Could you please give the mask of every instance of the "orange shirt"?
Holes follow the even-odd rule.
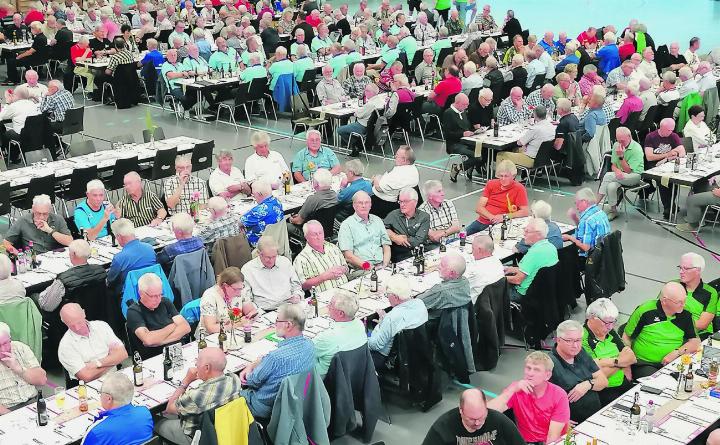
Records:
[[[493,179],[488,182],[483,192],[483,197],[487,197],[488,201],[484,207],[493,215],[502,214],[514,213],[521,207],[529,205],[525,187],[517,181],[513,181],[509,188],[503,189],[499,179]],[[483,217],[479,217],[478,221],[483,224],[490,224],[489,220]]]

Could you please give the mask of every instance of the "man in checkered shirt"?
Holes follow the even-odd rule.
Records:
[[[11,340],[10,329],[7,324],[0,322],[0,416],[34,401],[37,394],[36,386],[44,386],[47,382],[46,372],[40,366],[31,349],[23,343]]]
[[[426,201],[417,208],[430,216],[430,229],[428,233],[428,239],[434,243],[439,243],[442,239],[459,232],[461,228],[455,206],[451,201],[445,200],[445,196],[442,183],[436,180],[429,180],[424,183],[423,189]]]
[[[198,236],[203,239],[206,244],[212,243],[218,239],[222,238],[226,238],[238,235],[240,232],[240,214],[229,212],[229,207],[227,202],[223,197],[215,196],[208,200],[207,206],[211,213],[211,217],[210,221],[200,227]]]
[[[62,123],[65,118],[65,114],[67,110],[74,107],[74,102],[73,95],[68,91],[64,89],[63,83],[59,80],[51,80],[48,84],[48,89],[46,95],[42,97],[40,104],[40,113],[48,112],[52,130],[59,133],[62,129]]]
[[[195,198],[201,206],[207,203],[208,197],[208,193],[205,181],[195,176],[190,175],[192,171],[191,158],[189,155],[179,155],[175,161],[175,165],[176,175],[168,179],[164,185],[164,192],[169,213],[171,215],[178,213],[190,213],[191,204]]]
[[[527,119],[530,117],[531,113],[527,105],[523,99],[523,90],[519,87],[513,87],[508,98],[504,99],[501,103],[498,109],[497,117],[499,125],[507,125]]]

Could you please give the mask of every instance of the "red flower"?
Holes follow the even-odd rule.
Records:
[[[368,262],[367,261],[363,262],[361,266],[363,270],[368,271],[366,270],[370,270],[371,266],[372,265]]]
[[[236,307],[235,306],[232,310],[233,315],[237,317],[241,315],[241,311],[240,308]]]

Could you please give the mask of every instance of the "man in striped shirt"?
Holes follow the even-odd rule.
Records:
[[[316,220],[311,220],[303,225],[303,231],[307,244],[295,259],[294,266],[303,290],[315,288],[319,292],[338,287],[348,282],[346,275],[349,269],[342,252],[336,245],[325,241],[323,226]]]
[[[123,181],[125,192],[117,204],[121,217],[131,220],[136,228],[147,225],[156,226],[162,222],[168,214],[158,196],[151,191],[144,189],[141,177],[138,173],[133,171],[126,174]]]
[[[425,202],[417,208],[430,216],[430,229],[428,233],[428,238],[431,242],[436,243],[447,237],[459,232],[461,228],[455,206],[451,201],[445,200],[445,196],[442,183],[436,180],[427,180],[424,185]]]

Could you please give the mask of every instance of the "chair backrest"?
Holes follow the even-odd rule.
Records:
[[[694,146],[693,141],[691,137],[682,137],[681,139],[683,147],[685,148],[686,153],[693,153],[694,151]]]
[[[300,92],[292,96],[291,103],[291,111],[292,115],[291,120],[294,120],[310,116],[308,101],[306,92]]]
[[[172,148],[168,149],[161,149],[156,152],[153,163],[151,178],[151,180],[157,180],[169,177],[175,175],[175,159],[177,156],[177,148]]]
[[[545,82],[545,76],[543,75],[536,75],[530,88],[528,92],[528,93],[535,90],[539,89]]]
[[[10,182],[4,182],[0,184],[0,215],[8,215],[11,211],[11,202],[10,195],[11,189]]]
[[[558,313],[558,303],[559,296],[557,290],[558,273],[560,266],[559,262],[552,266],[540,268],[536,274],[526,293],[525,297],[521,300],[522,304],[523,314],[525,318],[529,329],[526,333],[530,339],[537,340],[544,339],[549,333],[553,331],[561,319],[561,314]]]
[[[25,159],[28,165],[38,162],[42,162],[43,160],[48,161],[53,159],[51,152],[48,148],[42,148],[42,149],[31,151],[25,153]]]
[[[214,146],[214,141],[209,141],[207,142],[199,143],[194,146],[192,150],[191,163],[192,161],[193,171],[199,171],[211,168],[212,166],[212,158]]]
[[[216,240],[212,247],[212,253],[211,257],[213,261],[213,268],[217,271],[221,271],[228,267],[233,266],[240,268],[250,260],[252,259],[252,251],[246,237],[245,233],[240,234],[232,237],[222,238]]]
[[[86,187],[89,181],[96,179],[98,179],[98,170],[96,165],[92,165],[87,167],[73,169],[70,178],[69,186],[63,194],[62,196],[66,201],[70,201],[82,198],[86,196]]]
[[[116,159],[113,169],[112,175],[106,183],[107,190],[117,190],[123,188],[124,184],[124,176],[128,173],[133,171],[138,172],[139,168],[138,156],[136,156],[129,158],[122,158]]]
[[[649,131],[655,121],[658,110],[658,105],[653,105],[648,108],[647,112],[643,121],[639,123],[637,127],[636,126],[636,131],[640,132],[643,131]]]
[[[33,197],[42,194],[47,194],[53,203],[55,202],[55,193],[56,179],[54,173],[49,175],[40,177],[35,177],[30,179],[27,190],[18,201],[14,203],[14,206],[22,210],[27,210],[31,208]]]
[[[164,131],[162,127],[155,127],[153,131],[154,135],[154,140],[156,141],[165,139]],[[142,135],[143,133],[143,141],[146,143],[150,142],[151,138],[151,131],[147,129],[144,129]]]
[[[265,93],[269,91],[268,82],[265,77],[259,77],[251,80],[249,86],[249,96],[250,100],[258,100],[263,98]]]
[[[406,329],[396,334],[393,345],[393,349],[397,354],[397,362],[395,367],[397,374],[400,391],[420,406],[424,412],[441,400],[442,396],[440,370],[434,359],[431,348],[426,347],[431,341],[427,329],[427,323],[412,329]],[[385,383],[383,378],[381,384]]]
[[[436,63],[437,68],[442,66],[445,59],[448,55],[452,54],[454,48],[450,47],[446,47],[448,48],[443,48],[439,51],[438,56]]]
[[[638,127],[641,113],[641,111],[634,111],[636,112],[631,112],[628,116],[624,125],[626,127],[630,130],[633,131]]]
[[[75,157],[90,154],[96,152],[96,148],[94,144],[93,140],[86,139],[71,144],[68,148],[68,157]]]
[[[274,224],[266,225],[265,229],[263,233],[269,235],[275,240],[279,247],[278,250],[278,254],[286,257],[292,260],[292,254],[290,248],[286,220],[284,219]],[[254,259],[257,255],[257,249],[254,249],[252,254]]]
[[[84,107],[78,107],[69,109],[65,113],[65,117],[62,124],[63,125],[62,134],[67,135],[76,134],[82,132],[84,129]]]
[[[215,281],[215,275],[214,270],[209,258],[206,247],[193,252],[177,255],[174,260],[168,277],[174,290],[176,290],[176,306],[181,307],[186,304],[191,300],[200,298],[205,291],[214,285]]]
[[[113,142],[125,144],[131,144],[135,143],[134,135],[130,134],[122,134],[120,135],[114,136],[110,138],[110,141]]]
[[[616,131],[621,125],[620,119],[616,117],[612,119],[608,123],[607,127],[609,132],[611,144],[616,142]]]
[[[450,106],[454,103],[456,96],[460,93],[453,93],[455,94],[450,94],[446,99],[445,103],[443,106],[443,110],[446,110],[450,108]]]
[[[47,115],[42,114],[32,116],[28,116],[25,121],[25,123],[20,135],[20,142],[23,152],[27,152],[39,150],[44,147],[46,139],[46,133],[49,128]]]
[[[323,227],[326,239],[329,239],[333,237],[333,228],[335,215],[337,212],[337,207],[338,206],[334,205],[329,207],[319,209],[315,211],[309,219],[313,219],[318,221]]]
[[[548,166],[552,164],[552,153],[555,151],[554,146],[554,139],[542,142],[539,148],[533,164],[533,168],[536,168]]]
[[[414,70],[423,60],[423,51],[416,51],[414,56],[412,60],[411,59],[410,64],[407,71],[410,72],[414,72]]]
[[[235,96],[235,105],[241,105],[252,101],[250,89],[251,82],[245,82],[239,84]]]
[[[666,118],[673,118],[673,114],[679,102],[679,98],[678,100],[674,100],[669,102],[665,105],[658,105],[658,110],[656,115],[655,122],[659,124],[659,122]]]

